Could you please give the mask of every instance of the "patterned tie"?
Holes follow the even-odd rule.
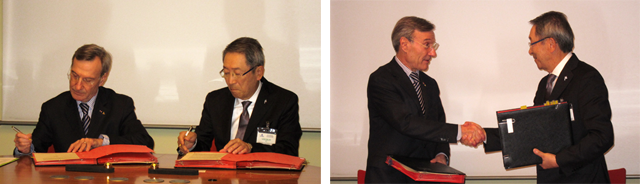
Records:
[[[239,125],[235,138],[238,138],[242,140],[244,138],[244,134],[246,130],[250,117],[247,109],[251,103],[251,101],[246,101],[242,102],[243,107],[243,111],[240,118]]]
[[[81,103],[80,106],[81,109],[83,114],[81,121],[83,122],[83,125],[85,136],[88,132],[88,127],[90,123],[90,117],[88,116],[89,106],[85,103]]]
[[[553,83],[557,76],[553,74],[549,74],[548,76],[548,80],[546,86],[547,97],[548,95],[549,97],[551,93],[553,88]]]
[[[413,85],[418,97],[422,111],[423,114],[426,114],[425,110],[424,101],[422,96],[422,92],[421,88],[419,84],[418,72],[412,72],[410,75],[410,77],[414,80]]]

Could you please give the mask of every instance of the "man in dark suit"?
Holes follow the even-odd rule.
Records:
[[[180,133],[178,139],[178,151],[182,154],[192,151],[209,151],[214,140],[216,151],[237,154],[241,154],[253,152],[274,152],[298,156],[299,141],[302,134],[299,122],[298,107],[298,98],[296,94],[267,81],[264,77],[264,56],[261,45],[253,38],[243,37],[237,39],[228,45],[223,52],[223,68],[220,73],[227,83],[228,87],[216,90],[208,94],[205,101],[200,123],[196,130],[185,137],[186,131]]]
[[[73,56],[69,77],[70,90],[62,93],[42,104],[39,120],[32,134],[17,133],[14,140],[16,147],[14,155],[30,154],[34,152],[46,152],[52,144],[56,152],[69,152],[88,151],[93,148],[113,144],[132,144],[145,145],[153,150],[154,142],[136,116],[133,100],[128,96],[116,93],[110,89],[102,87],[107,80],[111,66],[111,55],[103,48],[94,44],[89,44],[78,48]]]
[[[564,13],[550,11],[530,21],[532,25],[529,38],[531,40],[529,54],[533,56],[535,62],[539,69],[550,73],[540,81],[534,100],[534,105],[541,105],[548,101],[556,100],[572,103],[574,119],[571,124],[572,139],[573,145],[555,154],[542,152],[537,149],[531,150],[537,155],[541,157],[543,161],[537,168],[537,182],[542,183],[610,183],[604,154],[612,147],[614,140],[613,128],[610,120],[612,115],[608,97],[608,92],[603,78],[595,68],[579,60],[572,51],[574,47],[574,35]],[[485,146],[486,151],[501,150],[498,129],[486,129],[487,139]]]
[[[403,183],[414,182],[410,178],[385,163],[385,159],[389,155],[410,157],[423,159],[447,165],[450,152],[449,143],[455,143],[459,140],[474,145],[485,138],[480,126],[470,121],[461,126],[446,123],[444,110],[439,96],[440,92],[436,81],[422,71],[427,71],[432,58],[437,57],[436,50],[438,46],[435,39],[434,25],[424,19],[416,17],[404,17],[397,22],[392,34],[392,40],[396,55],[388,64],[382,66],[370,75],[367,89],[370,127],[367,164],[365,182],[370,183]]]

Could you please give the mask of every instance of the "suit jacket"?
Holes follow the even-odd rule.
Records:
[[[366,183],[376,183],[380,182],[389,183],[406,183],[415,181],[385,163],[386,155],[393,155],[417,158],[422,158],[426,160],[431,160],[440,152],[450,155],[449,143],[455,143],[458,129],[457,125],[445,123],[445,115],[439,95],[440,92],[436,81],[423,72],[419,72],[420,85],[425,105],[426,114],[422,114],[422,112],[417,94],[409,78],[396,61],[392,59],[387,65],[382,66],[370,75],[367,90],[370,127],[368,146],[367,171],[365,178]]]
[[[299,123],[298,106],[298,98],[296,94],[269,82],[264,77],[261,79],[262,87],[256,101],[250,118],[246,130],[243,141],[251,144],[253,148],[250,152],[273,152],[291,155],[298,156],[299,141],[302,134],[301,127]],[[213,140],[215,140],[215,144],[217,151],[221,150],[230,140],[231,130],[231,123],[235,98],[227,87],[210,92],[207,96],[205,101],[201,119],[199,126],[194,130],[197,134],[197,141],[196,145],[192,151],[209,151]],[[270,128],[277,129],[276,143],[270,146],[259,143],[256,143],[258,127],[266,127],[266,122],[270,122]]]
[[[571,122],[572,140],[572,146],[561,150],[556,156],[557,164],[561,167],[553,169],[543,169],[537,165],[537,181],[541,183],[609,183],[608,171],[604,155],[612,146],[614,142],[614,137],[611,119],[612,114],[608,98],[608,92],[603,78],[595,68],[581,61],[573,54],[558,77],[550,97],[546,95],[546,86],[547,76],[540,80],[534,100],[534,105],[541,105],[545,102],[552,100],[565,101],[572,104],[575,121]],[[487,129],[487,144],[485,144],[485,151],[501,150],[497,129]]]
[[[98,138],[100,134],[106,134],[110,140],[110,144],[130,144],[145,145],[153,150],[154,142],[152,138],[137,118],[133,100],[129,97],[125,95],[115,93],[112,89],[100,87],[96,98],[87,135],[85,137],[83,126],[76,101],[71,95],[69,91],[64,92],[42,104],[39,120],[32,134],[32,141],[35,152],[47,152],[48,148],[53,145],[56,152],[66,152],[71,144],[82,138]]]

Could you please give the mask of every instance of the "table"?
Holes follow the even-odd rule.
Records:
[[[307,166],[301,171],[261,170],[233,170],[211,169],[200,169],[200,175],[178,175],[148,174],[148,169],[151,165],[143,164],[113,165],[115,173],[67,172],[64,166],[34,166],[33,161],[30,157],[21,157],[17,160],[0,168],[0,183],[29,183],[34,184],[45,183],[50,184],[61,183],[90,183],[94,184],[107,183],[145,183],[144,179],[162,179],[166,183],[179,180],[187,180],[191,183],[219,184],[244,183],[320,183],[320,167],[314,166]],[[159,168],[173,168],[175,161],[179,156],[176,154],[155,154],[159,162]],[[93,180],[80,180],[75,178],[81,176],[92,176]],[[64,175],[69,177],[65,179],[56,179],[51,176]],[[127,178],[127,181],[115,181],[114,178]]]

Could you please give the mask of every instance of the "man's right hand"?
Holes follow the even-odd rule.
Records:
[[[177,144],[178,142],[178,148],[181,150],[179,151],[185,154],[188,153],[190,148],[194,146],[197,136],[198,135],[194,132],[190,132],[187,136],[184,135],[188,132],[187,131],[183,131],[179,133]]]
[[[473,122],[465,122],[465,124],[461,125],[461,130],[462,136],[460,140],[462,144],[469,146],[476,147],[482,142],[486,140],[486,134],[483,128],[479,125]]]
[[[25,154],[30,153],[31,149],[32,139],[32,134],[25,134],[18,132],[15,137],[14,140],[15,146],[20,152]]]

